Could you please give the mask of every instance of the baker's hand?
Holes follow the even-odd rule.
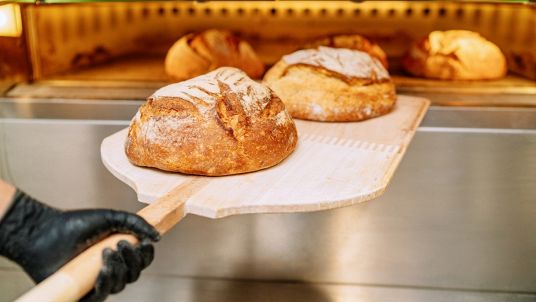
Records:
[[[127,233],[135,235],[141,241],[137,247],[125,241],[119,242],[116,251],[109,249],[103,251],[103,266],[94,289],[81,300],[87,302],[102,301],[111,293],[116,293],[122,290],[126,284],[137,280],[141,271],[153,261],[154,249],[150,242],[159,240],[159,233],[149,224],[139,216],[125,212],[112,210],[90,210],[62,211],[43,204],[32,198],[21,191],[17,190],[12,204],[0,222],[0,255],[5,256],[20,265],[30,276],[36,282],[40,282],[53,273],[69,261],[89,247],[113,233]]]

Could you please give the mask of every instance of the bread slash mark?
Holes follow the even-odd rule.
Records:
[[[231,133],[235,140],[240,141],[244,138],[247,126],[249,122],[247,115],[242,106],[239,95],[231,90],[227,84],[218,80],[218,83],[222,96],[217,100],[216,109],[218,120],[223,127],[225,129]]]

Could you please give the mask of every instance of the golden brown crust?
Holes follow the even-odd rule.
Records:
[[[359,121],[385,114],[391,111],[396,101],[395,87],[384,69],[385,74],[376,74],[373,68],[368,77],[345,74],[334,70],[335,68],[330,68],[330,63],[325,66],[315,66],[307,64],[288,64],[287,60],[282,59],[267,72],[264,78],[265,83],[283,100],[287,109],[292,116],[296,118],[319,121],[336,121],[340,122],[353,121]],[[351,60],[359,60],[364,55],[370,58],[366,53],[358,52],[361,54],[357,57],[351,56],[340,60],[345,67],[352,66],[359,66],[363,62],[353,65]],[[357,52],[352,50],[333,49],[336,53],[345,52]],[[367,69],[362,67],[361,71]]]
[[[264,65],[247,42],[240,39],[228,31],[211,29],[197,34],[189,34],[184,36],[175,43],[170,49],[167,54],[165,62],[165,70],[168,75],[177,81],[186,80],[224,66],[236,67],[246,72],[250,77],[255,78],[261,77],[264,71]]]
[[[295,125],[280,99],[266,87],[252,81],[242,72],[234,68],[225,67],[195,79],[165,87],[155,93],[141,108],[132,121],[125,146],[126,154],[131,162],[140,166],[154,167],[163,170],[191,174],[215,176],[235,174],[254,171],[270,167],[279,163],[295,149],[297,142],[297,133]],[[173,92],[174,88],[182,91],[177,93]]]
[[[428,78],[447,80],[478,80],[495,79],[504,77],[507,71],[506,60],[500,49],[496,45],[474,32],[459,30],[451,30],[449,31],[435,31],[413,45],[402,61],[405,70],[416,76]]]
[[[345,48],[362,51],[368,53],[369,55],[378,59],[387,70],[388,64],[387,57],[385,53],[380,46],[374,43],[362,36],[357,34],[347,34],[345,35],[336,35],[323,38],[314,41],[306,45],[305,48],[315,48],[319,46],[324,46],[336,48]]]

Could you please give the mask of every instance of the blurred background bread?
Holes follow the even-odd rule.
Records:
[[[264,72],[264,65],[247,42],[240,39],[234,35],[230,31],[214,29],[211,29],[198,33],[187,34],[180,39],[171,47],[167,53],[165,61],[165,70],[168,75],[176,80],[186,80],[224,66],[236,67],[244,71],[249,76],[253,78],[260,78]]]
[[[475,32],[460,30],[451,30],[447,31],[434,31],[420,41],[413,44],[409,51],[403,60],[403,66],[405,70],[413,75],[421,77],[446,80],[483,80],[500,78],[505,76],[507,71],[506,58],[498,47],[494,44]]]
[[[266,73],[264,81],[284,102],[291,115],[296,118],[320,121],[358,121],[374,117],[389,112],[395,104],[396,98],[394,85],[390,78],[388,73],[378,59],[371,57],[368,53],[344,48],[333,48],[321,46],[315,49],[301,50],[285,56]]]
[[[135,165],[153,167],[163,170],[191,174],[216,176],[250,172],[270,167],[282,161],[295,149],[297,142],[297,131],[294,123],[281,100],[267,87],[252,80],[243,71],[229,67],[223,67],[204,75],[182,82],[166,86],[156,91],[140,109],[131,122],[125,147],[128,158]]]
[[[336,48],[345,48],[362,51],[367,53],[371,56],[379,60],[386,69],[388,68],[388,64],[387,57],[384,51],[377,44],[370,41],[364,37],[360,35],[356,34],[345,34],[343,35],[338,35],[330,36],[316,40],[306,45],[305,48],[315,48],[319,46],[326,46]]]

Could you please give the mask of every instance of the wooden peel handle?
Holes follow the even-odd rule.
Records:
[[[133,244],[138,244],[137,238],[131,235],[121,234],[112,235],[89,248],[61,268],[55,273],[34,287],[34,288],[17,299],[16,302],[70,302],[77,301],[90,291],[94,286],[103,263],[102,256],[102,251],[106,248],[116,249],[118,241],[126,240]],[[163,235],[185,216],[184,204],[188,195],[184,196],[180,196],[179,187],[137,213],[152,225]]]
[[[40,283],[30,291],[25,294],[15,301],[22,302],[39,301],[70,302],[77,301],[93,288],[102,266],[102,251],[106,248],[116,249],[118,241],[126,240],[133,244],[138,244],[137,238],[131,235],[117,234],[109,237],[94,245],[72,260],[55,273]]]

